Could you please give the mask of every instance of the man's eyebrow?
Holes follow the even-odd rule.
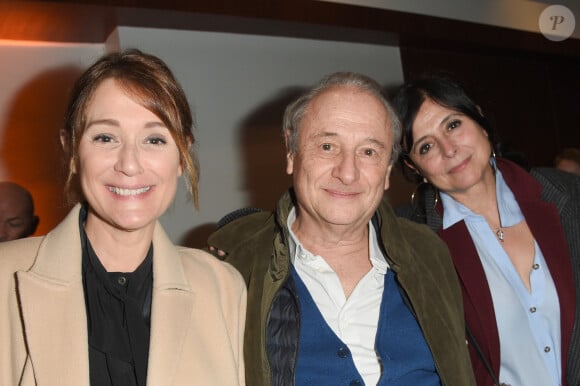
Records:
[[[315,138],[337,137],[339,133],[329,131],[323,131],[317,133],[313,135],[313,138]],[[364,140],[367,142],[369,142],[374,144],[382,148],[387,148],[387,146],[385,142],[379,140],[372,137],[369,137]]]
[[[385,142],[378,140],[374,138],[367,138],[367,141],[373,143],[382,148],[387,148],[387,146]]]
[[[322,132],[318,132],[312,136],[315,138],[334,137],[338,136],[339,135],[335,132],[325,131],[320,131]]]

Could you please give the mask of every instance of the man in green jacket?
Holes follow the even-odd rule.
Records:
[[[467,351],[460,287],[446,247],[428,228],[396,217],[383,196],[388,187],[391,168],[397,157],[401,130],[397,119],[375,81],[363,75],[351,73],[336,73],[328,76],[286,108],[283,127],[287,154],[287,173],[293,177],[293,187],[280,198],[275,213],[259,212],[237,218],[217,230],[209,239],[209,245],[225,253],[225,259],[241,272],[248,286],[248,306],[244,348],[247,384],[255,386],[268,385],[426,385],[465,386],[475,385]]]

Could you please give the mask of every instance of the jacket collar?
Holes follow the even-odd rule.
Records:
[[[413,264],[406,260],[415,258],[415,254],[407,241],[408,237],[402,234],[399,225],[398,220],[392,208],[386,199],[382,199],[371,221],[375,229],[379,241],[379,245],[382,250],[390,267],[397,273],[402,264],[412,270]],[[288,250],[284,247],[288,239],[287,220],[290,212],[295,205],[295,199],[294,192],[291,188],[281,198],[278,202],[276,216],[276,222],[278,230],[275,242],[278,251],[281,252]],[[281,274],[288,271],[286,266],[289,262],[289,258],[281,257],[280,253],[276,253],[272,263],[271,271],[275,274]],[[401,261],[404,257],[405,261]]]
[[[34,264],[28,272],[17,272],[19,293],[22,310],[22,315],[29,353],[34,369],[36,379],[39,384],[89,385],[87,322],[82,281],[80,233],[78,227],[78,220],[80,205],[77,205],[55,229],[45,236],[41,244]]]
[[[290,251],[289,244],[289,232],[286,225],[290,212],[295,205],[296,200],[293,189],[291,189],[284,193],[278,202],[275,220],[278,230],[275,234],[274,243],[274,249],[276,252],[271,260],[270,270],[273,280],[277,280],[284,279],[288,274],[290,270],[291,260],[289,255]]]
[[[382,249],[390,268],[397,273],[405,272],[412,273],[417,266],[414,262],[417,254],[410,243],[421,241],[413,239],[420,234],[414,233],[403,234],[400,225],[400,220],[395,214],[392,208],[386,199],[382,199],[380,204],[372,220],[378,235],[380,235],[379,241],[379,245]]]
[[[30,357],[34,365],[36,379],[39,384],[60,384],[89,385],[89,375],[87,323],[82,279],[81,246],[78,224],[80,205],[76,205],[61,223],[43,238],[34,264],[29,271],[17,273],[22,315]],[[187,280],[178,251],[168,238],[158,222],[154,231],[153,240],[155,255],[153,261],[153,294],[151,324],[151,338],[148,375],[149,384],[169,384],[182,349],[182,343],[189,328],[193,306],[194,294]]]
[[[198,294],[191,286],[186,276],[179,250],[170,240],[158,222],[153,235],[154,252],[153,265],[153,293],[151,323],[151,333],[147,383],[152,385],[173,384],[173,378],[177,371],[176,367],[181,357],[186,336],[195,326],[191,324],[196,301],[202,299],[203,294]],[[202,274],[200,271],[193,274]],[[191,282],[196,282],[194,277]]]
[[[82,253],[80,235],[78,227],[78,220],[81,205],[77,204],[59,225],[46,235],[39,249],[38,256],[30,270],[34,274],[47,280],[64,285],[70,285],[74,283],[82,282],[82,269],[80,257]],[[185,275],[177,250],[159,223],[157,222],[154,230],[153,239],[155,254],[158,258],[153,259],[154,281],[155,288],[162,289],[178,289],[190,291],[191,289]]]

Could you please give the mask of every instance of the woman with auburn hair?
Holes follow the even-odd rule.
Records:
[[[184,174],[195,206],[198,201],[197,189],[198,169],[191,150],[194,142],[192,116],[185,93],[165,63],[156,57],[135,49],[103,56],[81,76],[73,89],[61,137],[68,174],[66,186],[67,196],[75,205],[66,218],[45,236],[4,243],[0,247],[0,307],[4,312],[0,319],[0,385],[124,385],[245,385],[242,350],[246,305],[246,292],[243,280],[233,267],[200,250],[174,246],[158,221],[174,199],[179,179]]]

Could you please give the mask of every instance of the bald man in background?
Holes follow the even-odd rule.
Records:
[[[26,237],[32,235],[36,230],[39,220],[38,216],[34,215],[34,206],[31,194],[23,187],[15,183],[9,182],[0,182],[0,242],[8,241]]]

